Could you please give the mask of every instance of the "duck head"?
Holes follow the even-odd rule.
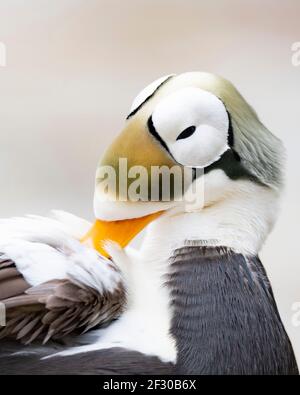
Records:
[[[106,151],[97,168],[94,202],[96,221],[93,227],[83,239],[84,243],[89,243],[101,253],[107,255],[102,246],[103,241],[110,239],[117,242],[123,247],[148,224],[159,217],[194,211],[199,211],[216,204],[233,191],[232,185],[236,181],[244,179],[268,189],[280,191],[282,183],[282,155],[283,149],[280,141],[263,125],[254,111],[229,81],[208,73],[190,72],[185,74],[162,77],[145,88],[134,100],[126,120],[124,128]],[[219,170],[225,177],[209,178],[214,170]]]

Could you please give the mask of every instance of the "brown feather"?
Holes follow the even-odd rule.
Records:
[[[0,270],[6,268],[11,267],[15,267],[14,262],[9,259],[5,257],[3,259],[3,254],[0,254]]]
[[[26,291],[30,286],[19,273],[16,269],[12,268],[2,267],[0,270],[0,300],[12,297],[12,296],[19,295]]]
[[[50,339],[59,339],[71,334],[77,334],[85,332],[95,327],[106,323],[118,317],[123,310],[125,303],[125,290],[122,283],[112,292],[105,292],[101,294],[95,290],[81,283],[77,280],[53,280],[31,288],[10,260],[1,260],[0,254],[0,301],[6,305],[7,326],[0,330],[0,338],[7,337],[13,338],[22,342],[28,344],[40,338],[43,344],[47,343]],[[112,263],[111,266],[112,270],[117,270]]]
[[[21,339],[27,335],[31,332],[32,332],[34,328],[35,328],[37,324],[40,320],[40,318],[42,317],[38,316],[37,317],[33,319],[28,323],[24,326],[22,328],[19,332],[17,336],[17,339]]]
[[[0,282],[4,281],[10,278],[18,277],[20,275],[16,268],[10,267],[5,267],[0,270]]]

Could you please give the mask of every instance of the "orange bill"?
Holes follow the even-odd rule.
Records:
[[[100,254],[106,257],[110,257],[109,256],[103,247],[103,243],[108,240],[113,241],[117,243],[122,247],[126,247],[133,238],[139,233],[151,222],[157,218],[164,212],[160,211],[155,213],[145,216],[138,218],[129,219],[125,220],[111,221],[96,220],[94,224],[87,234],[82,238],[81,242],[89,245],[96,249]]]

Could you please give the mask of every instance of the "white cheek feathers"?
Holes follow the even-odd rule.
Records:
[[[221,100],[209,92],[196,88],[185,88],[174,93],[168,96],[159,103],[155,109],[152,116],[153,123],[157,132],[167,145],[175,160],[185,166],[198,167],[203,168],[217,161],[220,157],[228,148],[228,137],[229,121],[227,112],[225,107]]]

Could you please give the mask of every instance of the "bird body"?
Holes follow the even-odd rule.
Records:
[[[65,213],[56,213],[56,219],[33,217],[0,221],[0,249],[2,256],[0,267],[0,297],[7,307],[8,325],[0,333],[3,338],[0,354],[0,372],[31,374],[35,373],[148,374],[298,374],[297,366],[292,347],[281,320],[267,275],[258,257],[260,251],[276,220],[282,185],[282,143],[262,125],[253,110],[229,82],[207,73],[186,73],[181,75],[163,77],[143,90],[133,104],[122,132],[107,150],[97,169],[94,204],[96,220],[94,225]],[[140,249],[135,250],[125,245],[147,225],[147,231]],[[155,174],[152,170],[158,166],[174,173],[167,183],[163,172],[154,183]],[[130,173],[124,173],[120,164],[125,159]],[[15,343],[14,339],[33,345],[24,347]],[[165,185],[169,191],[168,199],[164,199]]]

